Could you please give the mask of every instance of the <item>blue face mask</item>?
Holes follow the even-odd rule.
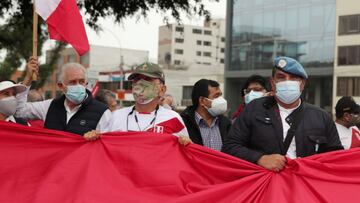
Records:
[[[75,104],[80,104],[85,99],[86,95],[86,88],[84,86],[80,85],[69,85],[68,87],[67,85],[67,90],[65,94],[66,98],[68,99]]]
[[[264,93],[260,91],[255,91],[251,90],[250,93],[246,94],[245,97],[245,104],[247,104],[251,102],[252,100],[263,97],[264,95]]]
[[[291,81],[287,80],[285,81],[276,83],[276,97],[282,102],[286,104],[291,104],[300,98],[301,93],[300,88],[300,82],[298,81]]]

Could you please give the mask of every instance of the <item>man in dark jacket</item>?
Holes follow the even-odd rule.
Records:
[[[19,103],[17,107],[16,115],[26,119],[35,119],[44,120],[44,128],[64,131],[78,134],[87,138],[86,134],[93,132],[96,130],[102,132],[106,131],[111,118],[111,114],[106,105],[93,99],[91,92],[86,89],[87,82],[86,69],[81,64],[75,63],[68,63],[62,66],[59,76],[57,85],[63,94],[58,98],[37,102],[27,102],[27,96],[32,80],[32,75],[38,71],[38,63],[36,58],[31,57],[27,65],[27,73],[25,78],[23,84],[27,86],[27,90],[17,96]]]
[[[274,62],[274,67],[271,81],[271,85],[275,95],[269,97],[265,97],[255,100],[246,106],[240,117],[236,120],[224,142],[223,151],[227,153],[257,164],[269,170],[278,171],[282,170],[286,163],[286,157],[291,158],[303,157],[334,150],[343,149],[334,123],[328,113],[319,108],[303,102],[300,97],[301,93],[304,89],[305,83],[308,77],[303,67],[296,60],[286,57],[277,57]]]
[[[227,108],[227,104],[226,100],[222,97],[222,93],[219,87],[219,83],[213,80],[201,79],[195,83],[192,93],[192,99],[193,105],[186,108],[181,114],[181,115],[189,133],[190,138],[194,143],[205,146],[212,149],[220,151],[222,147],[222,144],[231,126],[231,121],[221,114],[226,112]]]

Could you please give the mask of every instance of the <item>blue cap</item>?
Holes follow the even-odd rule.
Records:
[[[278,57],[274,59],[274,67],[286,73],[298,76],[303,78],[307,80],[308,76],[305,70],[301,64],[293,58],[282,56],[283,57]]]

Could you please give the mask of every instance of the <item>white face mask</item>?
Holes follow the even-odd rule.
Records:
[[[276,97],[281,101],[286,104],[291,104],[300,98],[301,93],[300,88],[300,82],[298,81],[293,81],[287,80],[285,81],[284,81],[276,83]]]
[[[247,104],[251,102],[252,100],[263,97],[264,96],[264,92],[260,91],[255,91],[251,90],[248,94],[245,95],[245,104]]]
[[[0,113],[6,116],[10,116],[15,114],[17,105],[18,103],[16,98],[14,97],[16,96],[10,96],[12,97],[8,97],[1,99],[0,100]]]
[[[83,86],[79,84],[77,85],[69,85],[67,86],[67,90],[65,94],[66,98],[75,104],[79,104],[84,101],[85,98],[87,94],[86,92],[86,88]]]
[[[211,107],[209,108],[205,106],[205,107],[210,114],[214,117],[218,116],[225,113],[227,109],[227,102],[223,97],[219,97],[213,100],[206,98],[211,101]]]

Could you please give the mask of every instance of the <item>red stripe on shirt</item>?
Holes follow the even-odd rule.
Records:
[[[176,117],[169,120],[159,123],[158,122],[155,126],[147,130],[149,132],[154,132],[154,127],[156,128],[156,126],[162,126],[163,128],[163,133],[171,134],[179,132],[185,127]]]

